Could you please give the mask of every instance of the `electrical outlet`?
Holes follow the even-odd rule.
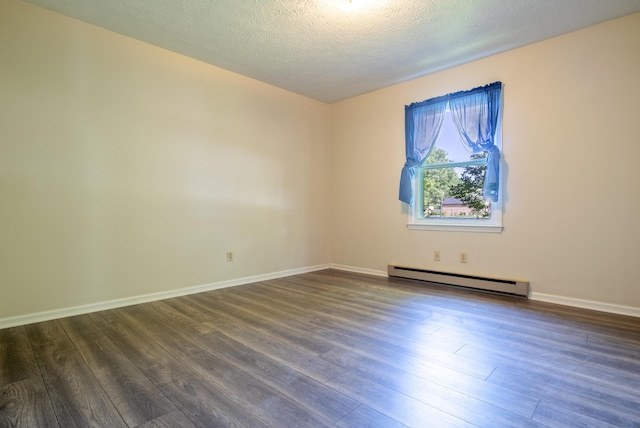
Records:
[[[437,251],[434,251],[434,261],[440,261],[441,257],[440,251],[439,250],[435,250]]]
[[[227,262],[233,262],[233,252],[231,251],[227,251]]]
[[[461,252],[460,255],[460,263],[467,263],[467,253],[465,252]]]

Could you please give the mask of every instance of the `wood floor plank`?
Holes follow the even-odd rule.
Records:
[[[558,385],[558,392],[552,396],[556,396],[564,395],[568,397],[567,401],[571,402],[580,407],[581,411],[586,414],[591,414],[599,416],[604,413],[612,413],[633,421],[640,426],[640,391],[633,391],[603,382],[596,381],[572,372],[565,376]],[[628,425],[628,423],[624,423],[623,426]]]
[[[385,306],[387,315],[394,315],[397,311],[411,308],[414,312],[422,314],[422,318],[426,318],[425,321],[431,319],[434,314],[433,307],[433,299],[428,295],[408,296],[404,292],[400,298],[397,297],[387,300],[392,303]],[[365,290],[356,296],[356,299],[368,301],[372,299],[380,299],[384,300],[389,291],[388,286],[384,293],[372,293],[371,290]],[[465,305],[460,313],[459,319],[468,320],[471,318],[469,313],[470,305]],[[502,325],[502,322],[497,322],[494,317],[490,322],[496,323],[498,327]],[[446,310],[452,310],[451,302],[447,302]],[[427,334],[434,330],[430,327],[428,332],[422,331],[423,334]],[[286,277],[282,282],[292,279]],[[415,327],[417,324],[413,323],[411,327]],[[427,318],[424,314],[430,314]],[[351,312],[357,312],[352,309]]]
[[[130,426],[136,426],[159,417],[177,409],[148,378],[112,343],[106,335],[102,335],[94,341],[86,341],[76,346],[82,358],[107,394],[109,398],[125,421]]]
[[[309,329],[291,322],[283,322],[280,318],[266,317],[253,313],[238,305],[203,299],[192,300],[194,305],[204,307],[211,307],[215,308],[215,312],[228,319],[235,322],[246,325],[264,334],[270,335],[284,342],[314,355],[318,355],[327,351],[333,348],[335,344],[312,337],[316,334],[316,329]]]
[[[620,370],[612,367],[595,366],[587,362],[576,367],[571,372],[573,374],[588,378],[590,383],[601,384],[603,388],[613,387],[626,389],[634,393],[638,393],[638,385],[640,385],[640,372],[631,373],[627,371]]]
[[[502,320],[488,320],[490,319],[471,317],[466,315],[451,313],[447,313],[442,311],[433,315],[418,326],[413,327],[416,334],[429,334],[434,337],[438,337],[445,340],[451,340],[460,343],[460,340],[455,337],[449,338],[445,335],[433,335],[439,330],[446,328],[453,328],[454,330],[472,334],[479,331],[492,332],[498,331],[503,324]]]
[[[204,428],[213,427],[234,427],[238,428],[253,427],[258,428],[266,426],[253,415],[249,413],[242,403],[229,398],[225,392],[217,389],[199,377],[193,376],[160,386],[167,396],[175,403],[195,426]],[[183,425],[168,425],[172,428]]]
[[[618,428],[622,426],[614,422],[613,423],[603,420],[597,419],[587,415],[567,409],[560,403],[550,402],[545,400],[541,402],[533,417],[534,420],[547,426],[552,427],[558,426],[567,427],[580,427],[589,428],[593,427],[612,428]]]
[[[24,326],[0,330],[0,387],[5,385],[41,375],[40,374],[26,329]]]
[[[218,317],[204,311],[200,311],[196,308],[189,304],[188,300],[182,296],[178,298],[170,299],[163,300],[162,302],[185,316],[187,316],[196,321],[202,323],[215,320]]]
[[[54,353],[60,353],[76,350],[58,320],[31,324],[26,327],[33,350],[37,358],[44,358],[49,357]]]
[[[275,281],[275,286],[309,294],[319,294],[323,297],[330,300],[331,304],[343,304],[353,308],[357,311],[363,310],[366,312],[372,310],[387,318],[391,313],[403,315],[414,322],[426,319],[433,314],[431,303],[435,298],[431,295],[418,295],[414,293],[409,294],[405,292],[390,288],[387,280],[383,288],[375,287],[371,281],[349,281],[328,279],[324,274],[317,275],[312,274],[285,278],[282,281]],[[317,292],[322,289],[322,293]],[[425,304],[426,300],[430,304]]]
[[[75,316],[61,319],[59,321],[69,338],[88,336],[94,336],[102,332],[99,326],[94,321],[89,314]]]
[[[302,405],[308,410],[313,412],[334,423],[341,419],[361,404],[313,379],[306,376],[287,366],[272,359],[268,355],[262,354],[220,333],[212,333],[199,337],[199,342],[208,347],[209,351],[224,359],[277,391]]]
[[[484,379],[491,373],[494,367],[471,361],[452,354],[463,344],[437,340],[439,346],[433,346],[427,338],[422,338],[417,344],[395,338],[391,339],[387,336],[380,337],[371,333],[365,334],[358,333],[358,329],[347,327],[341,323],[330,324],[318,322],[314,325],[299,319],[292,328],[299,331],[298,336],[312,337],[317,341],[321,337],[332,343],[348,343],[350,347],[365,350],[370,353],[377,354],[396,355],[400,359],[407,358],[414,359],[420,357],[425,360],[436,361],[446,367],[454,368]],[[240,303],[232,299],[227,303],[240,310],[250,308],[253,321],[258,316],[264,316],[276,323],[283,323],[278,311],[269,311],[261,309],[259,305],[246,301]]]
[[[495,384],[507,389],[513,390],[532,397],[541,398],[554,395],[563,379],[570,370],[566,369],[556,371],[543,369],[535,371],[523,369],[526,365],[515,366],[511,365],[509,366],[505,365],[499,365],[493,373],[487,378],[487,382]]]
[[[376,384],[384,386],[413,399],[418,400],[434,408],[477,426],[484,426],[489,427],[504,426],[536,427],[540,425],[531,421],[530,417],[537,406],[537,399],[526,415],[522,416],[482,400],[415,376],[389,376],[382,370],[375,373],[361,373],[369,380],[373,380]],[[504,398],[509,397],[506,389]],[[357,374],[361,380],[366,378]]]
[[[470,351],[469,346],[474,347],[477,355],[486,355],[497,352],[501,352],[513,361],[520,360],[537,366],[541,365],[572,368],[587,361],[595,368],[602,368],[615,367],[620,371],[625,371],[631,374],[640,372],[640,351],[627,349],[621,350],[609,347],[602,344],[590,344],[587,340],[577,343],[570,340],[562,342],[561,340],[531,339],[528,334],[520,334],[509,332],[499,337],[485,332],[475,332],[471,334],[458,332],[452,329],[443,329],[436,332],[435,335],[457,336],[466,341],[468,345],[457,352],[456,355],[468,355]],[[485,348],[489,352],[477,352],[478,347]]]
[[[537,375],[549,372],[559,374],[567,372],[584,363],[584,359],[578,360],[571,358],[560,357],[551,353],[545,354],[546,358],[540,356],[535,353],[527,353],[526,350],[519,350],[515,344],[512,348],[508,345],[498,343],[493,346],[487,342],[481,343],[469,341],[474,344],[467,344],[457,351],[456,355],[497,367],[521,370]]]
[[[594,342],[605,345],[611,348],[636,351],[640,348],[640,336],[636,337],[633,337],[624,333],[618,332],[617,334],[607,333],[608,334],[596,333],[588,333],[587,338],[587,342]]]
[[[188,329],[189,333],[169,322],[167,318],[148,308],[144,305],[136,305],[108,314],[104,314],[104,318],[102,322],[106,322],[112,325],[119,325],[123,328],[133,331],[141,332],[147,337],[169,351],[175,357],[179,355],[190,355],[190,353],[202,351],[190,338],[195,331]],[[213,328],[206,328],[207,332],[213,331]],[[191,347],[198,348],[193,350]]]
[[[351,294],[326,293],[310,294],[306,291],[300,289],[300,282],[287,278],[272,284],[265,284],[263,289],[253,290],[242,290],[242,294],[234,294],[240,296],[247,296],[253,300],[257,294],[266,298],[277,300],[283,303],[296,301],[300,298],[299,293],[304,292],[308,294],[303,297],[309,304],[310,308],[320,309],[330,306],[331,310],[330,314],[342,314],[346,313],[370,321],[386,322],[396,325],[402,325],[408,322],[419,322],[431,316],[431,311],[418,310],[384,302],[370,302],[356,298]],[[291,293],[276,293],[277,289],[291,290]]]
[[[167,414],[150,421],[138,426],[137,428],[196,428],[196,425],[180,411],[176,410]]]
[[[568,355],[572,352],[581,353],[588,351],[591,360],[598,358],[603,359],[605,365],[610,365],[610,358],[616,358],[623,360],[627,360],[636,365],[631,369],[635,371],[639,368],[636,361],[640,360],[640,346],[629,346],[625,343],[621,345],[612,341],[605,343],[588,339],[589,334],[579,331],[549,332],[545,329],[530,325],[517,327],[505,325],[500,331],[505,337],[516,341],[520,341],[528,339],[532,342],[536,342],[545,347],[556,347],[563,352]]]
[[[148,304],[144,305],[144,308],[155,313],[166,325],[170,325],[173,329],[178,330],[185,335],[194,335],[210,333],[213,330],[205,324],[194,319],[180,311],[176,310],[170,305],[161,300],[157,302],[151,302]]]
[[[439,389],[434,383],[466,396],[479,400],[526,418],[530,418],[535,410],[539,399],[518,392],[465,374],[457,371],[419,361],[413,364],[398,364],[391,361],[384,363],[337,347],[332,351],[322,355],[322,357],[362,377],[375,379],[376,382],[417,399],[421,399],[422,389],[426,391]],[[414,395],[413,390],[419,392]]]
[[[279,393],[258,379],[241,370],[236,366],[209,352],[202,352],[191,357],[192,367],[206,381],[225,393],[227,397],[237,403],[241,403],[246,410],[257,417],[266,425],[288,427],[326,427],[333,426],[330,422],[307,410],[304,406],[289,398]]]
[[[251,348],[287,365],[306,375],[323,383],[331,379],[344,371],[344,369],[308,353],[299,350],[279,340],[267,335],[262,334],[246,326],[223,319],[220,319],[211,324],[216,330]]]
[[[0,329],[0,345],[12,344],[14,340],[20,335],[26,334],[25,326],[19,326],[17,327],[12,327],[8,328]]]
[[[121,317],[147,336],[167,349],[172,356],[186,355],[203,350],[189,338],[214,331],[214,328],[206,324],[188,319],[180,314],[172,308],[160,302],[152,302],[160,305],[138,305],[125,309],[120,313]],[[173,312],[173,315],[168,315],[168,312]]]
[[[336,426],[340,428],[352,428],[356,427],[361,428],[408,428],[407,426],[387,416],[364,405],[360,405],[359,407],[336,423]]]
[[[547,343],[575,344],[577,346],[587,346],[588,333],[574,329],[564,329],[559,331],[555,330],[546,323],[540,323],[528,322],[525,324],[510,324],[506,323],[501,326],[500,331],[495,333],[511,338],[515,337],[520,338],[524,337],[528,338],[532,341],[540,341]]]
[[[302,308],[297,304],[257,294],[243,293],[245,305],[259,305],[263,307],[278,308],[282,314],[296,314],[298,320],[303,320],[309,324],[330,326],[334,328],[339,328],[349,332],[353,331],[400,345],[411,343],[420,344],[431,349],[436,345],[440,349],[445,349],[452,353],[461,347],[463,343],[454,343],[430,335],[439,327],[425,328],[421,322],[425,316],[419,318],[415,323],[390,323],[378,316],[372,318],[368,309],[357,308],[351,308],[338,311],[333,303],[330,309],[323,305],[316,306],[312,305]],[[389,311],[388,317],[396,317],[396,311]],[[253,300],[245,296],[253,296]],[[412,344],[412,348],[417,348]]]
[[[457,355],[476,360],[486,360],[491,356],[497,356],[502,355],[506,357],[524,362],[529,362],[537,366],[570,367],[585,362],[589,354],[565,347],[555,346],[542,346],[541,344],[524,340],[519,341],[513,338],[502,338],[491,335],[485,335],[481,332],[461,332],[444,328],[433,334],[448,337],[454,337],[467,343],[456,352]]]
[[[420,346],[413,348],[409,345],[401,346],[390,344],[354,333],[346,334],[327,329],[318,332],[318,336],[344,347],[374,358],[382,356],[393,359],[398,362],[413,361],[418,361],[436,364],[474,376],[480,379],[486,379],[493,371],[495,366],[476,361],[459,355],[439,350],[435,348],[427,348]]]
[[[59,426],[46,390],[42,378],[38,376],[0,387],[0,427],[32,427],[53,428]]]
[[[169,354],[177,360],[182,360],[195,354],[206,350],[207,349],[196,342],[196,337],[188,337],[177,335],[171,331],[169,331],[162,334],[157,334],[148,336]]]
[[[345,322],[365,329],[379,327],[377,331],[383,332],[387,329],[400,330],[408,325],[412,321],[409,319],[400,320],[397,316],[389,314],[383,316],[365,308],[354,308],[344,304],[336,303],[321,296],[315,296],[305,299],[305,307],[300,307],[299,302],[300,296],[290,296],[272,293],[262,293],[258,291],[235,293],[234,298],[272,311],[276,309],[286,316],[294,315],[298,319],[306,319],[312,317],[318,317],[331,322]]]
[[[306,326],[308,330],[317,327],[329,328],[335,330],[339,330],[348,334],[352,332],[370,337],[374,340],[382,339],[400,346],[407,343],[408,337],[403,337],[411,328],[408,324],[390,325],[377,319],[371,320],[354,311],[349,313],[336,311],[335,308],[328,309],[324,307],[315,308],[307,305],[303,310],[297,305],[288,304],[277,300],[270,300],[266,297],[251,299],[245,297],[235,296],[234,303],[251,309],[253,313],[275,318],[283,319],[292,315],[296,317],[296,324],[300,327]],[[449,351],[454,352],[463,344],[452,344],[447,341],[446,345],[450,346]],[[442,343],[441,347],[446,346]]]
[[[39,361],[49,396],[59,423],[61,427],[80,427],[84,426],[107,427],[123,427],[127,426],[89,369],[76,352],[62,352],[64,353],[50,352],[44,355]]]
[[[176,359],[141,330],[138,326],[144,321],[127,319],[124,315],[112,317],[118,311],[112,311],[111,315],[102,312],[91,315],[115,345],[155,384],[170,382],[192,375],[193,371],[183,363]]]
[[[414,427],[426,426],[449,427],[470,427],[474,425],[443,411],[381,385],[373,381],[348,372],[346,372],[327,383],[353,399],[357,400],[385,415],[406,425]]]

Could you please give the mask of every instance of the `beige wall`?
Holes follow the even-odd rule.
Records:
[[[530,280],[533,292],[640,308],[640,288],[636,269],[640,252],[640,166],[640,13],[521,48],[334,104],[331,111],[331,253],[332,263],[383,272],[389,263]],[[497,81],[504,82],[503,138],[506,184],[503,234],[415,231],[406,230],[406,211],[397,199],[400,169],[404,161],[403,130],[404,104]],[[468,251],[468,265],[457,262],[460,251]],[[441,250],[443,261],[433,262],[433,250]]]
[[[0,1],[0,319],[201,285],[227,280],[329,263],[326,197],[327,143],[329,106],[15,0]],[[234,250],[236,261],[226,263],[226,250]]]
[[[326,105],[15,0],[0,1],[0,320],[236,279],[333,263],[358,269],[382,271],[391,263],[530,280],[534,293],[640,308],[640,292],[634,267],[640,250],[640,191],[638,120],[640,109],[640,13],[331,105]],[[397,199],[399,174],[403,161],[403,105],[431,97],[496,81],[504,82],[505,102],[503,136],[506,183],[503,234],[408,231],[406,210]],[[460,250],[469,253],[468,265],[457,263]],[[226,250],[234,250],[236,262],[226,263]],[[433,250],[441,250],[442,262],[432,262]]]

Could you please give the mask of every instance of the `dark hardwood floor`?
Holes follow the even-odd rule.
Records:
[[[0,427],[220,427],[443,427],[452,426],[519,427],[523,426],[640,427],[640,319],[613,315],[399,279],[388,279],[328,270],[80,316],[0,330]]]

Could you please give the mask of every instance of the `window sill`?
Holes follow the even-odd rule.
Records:
[[[407,223],[407,228],[411,230],[422,230],[437,231],[458,232],[485,233],[501,233],[503,229],[503,226],[494,224],[490,225],[468,224],[454,223],[445,224],[431,223],[428,224],[424,223]]]

